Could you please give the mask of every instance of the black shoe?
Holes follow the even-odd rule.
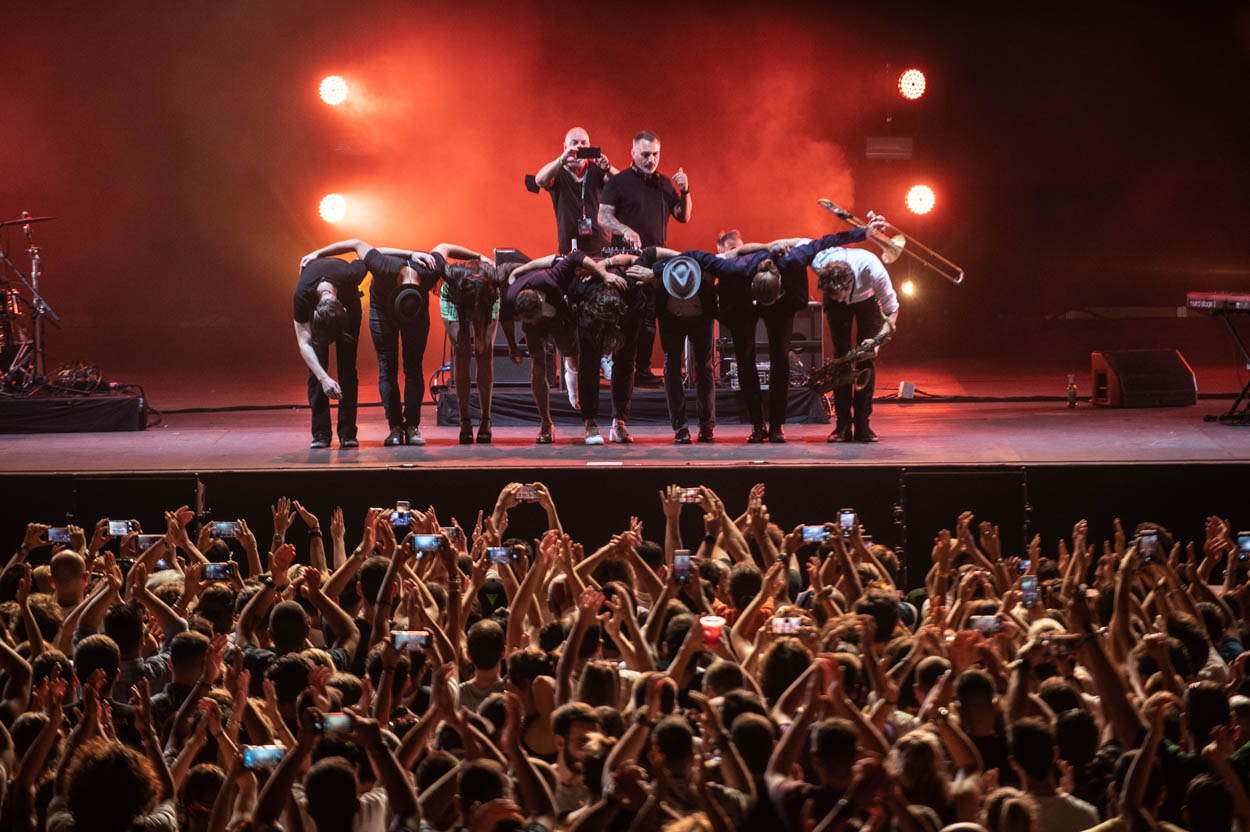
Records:
[[[675,433],[674,444],[683,445],[689,445],[692,441],[690,433],[687,427],[683,427]]]
[[[854,433],[854,441],[865,443],[874,443],[879,441],[877,435],[866,425],[856,427]]]
[[[491,444],[492,437],[491,422],[489,416],[479,423],[477,438],[477,444]]]
[[[554,425],[550,422],[544,424],[540,427],[540,431],[535,441],[536,444],[552,444],[554,441]]]
[[[355,449],[359,447],[359,443],[357,438],[354,437],[346,439],[340,439],[340,449]]]
[[[462,421],[460,425],[459,440],[459,444],[464,445],[468,445],[473,444],[474,440],[473,431],[473,427],[471,421]]]
[[[768,433],[768,441],[772,443],[786,443],[786,439],[783,427],[781,426],[774,426]]]
[[[635,374],[634,381],[635,386],[642,387],[658,387],[662,385],[663,381],[661,377],[649,371],[645,372],[640,372]]]
[[[713,427],[707,426],[702,426],[699,430],[697,440],[700,443],[713,443],[715,440]]]
[[[331,443],[330,438],[322,437],[314,437],[310,444],[310,449],[324,449],[329,447]]]
[[[833,430],[827,438],[827,442],[832,443],[843,443],[852,441],[852,433],[850,424],[838,424]]]
[[[412,446],[424,446],[426,442],[420,433],[419,426],[415,425],[410,425],[405,428],[405,444]]]
[[[757,444],[762,443],[766,440],[767,434],[762,426],[754,426],[747,439],[747,443],[752,444]]]
[[[403,444],[404,436],[403,427],[397,426],[391,429],[383,443],[384,446],[388,447],[399,446]]]

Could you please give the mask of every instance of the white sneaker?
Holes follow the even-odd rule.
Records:
[[[569,402],[573,409],[579,409],[578,386],[579,375],[578,370],[571,368],[566,359],[564,367],[564,380]]]
[[[584,443],[586,445],[604,445],[604,439],[596,425],[587,425]]]
[[[612,356],[608,355],[601,358],[601,369],[603,377],[606,380],[611,381],[613,370],[613,361]]]

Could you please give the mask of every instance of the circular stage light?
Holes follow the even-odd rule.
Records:
[[[347,210],[347,203],[344,197],[336,193],[325,195],[321,201],[319,207],[319,213],[323,220],[330,223],[336,223],[341,221],[345,217]]]
[[[926,87],[926,78],[923,72],[917,69],[909,69],[900,76],[898,82],[898,88],[903,97],[912,100],[918,99],[924,94]]]
[[[336,106],[344,102],[348,95],[348,87],[346,81],[341,77],[334,74],[323,79],[320,84],[319,93],[323,101],[329,105]]]
[[[916,290],[914,282],[911,280],[907,280],[902,283],[901,290],[905,296],[911,297],[915,295]]]
[[[906,203],[909,210],[916,214],[925,214],[931,211],[935,205],[935,193],[931,188],[925,185],[914,185],[906,194]]]

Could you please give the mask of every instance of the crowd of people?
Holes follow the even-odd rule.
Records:
[[[31,525],[0,577],[0,828],[8,830],[301,830],[640,831],[674,832],[896,830],[903,832],[1064,832],[1087,829],[1250,830],[1250,715],[1242,632],[1250,624],[1249,543],[1212,516],[1201,541],[1181,542],[1155,522],[1096,538],[1083,520],[1066,539],[1006,552],[997,527],[965,513],[934,537],[927,571],[904,586],[898,553],[873,541],[854,516],[788,529],[773,522],[762,483],[729,505],[708,487],[662,489],[663,529],[647,529],[632,516],[596,540],[576,541],[564,533],[554,497],[542,483],[509,483],[470,528],[402,503],[357,519],[277,499],[267,547],[244,521],[202,524],[185,506],[165,512],[162,534],[141,537],[137,524],[102,519],[93,529]],[[548,531],[531,541],[509,535],[509,517],[522,511]],[[705,536],[682,540],[682,511],[701,512]]]
[[[495,250],[490,256],[450,243],[430,249],[375,247],[354,237],[318,249],[302,257],[293,308],[297,345],[307,369],[314,449],[329,448],[332,436],[330,399],[339,399],[337,430],[341,448],[358,448],[356,348],[362,317],[360,284],[371,274],[368,321],[379,365],[379,392],[390,428],[384,446],[425,445],[419,424],[425,389],[422,361],[430,330],[429,294],[440,281],[439,308],[452,349],[460,444],[492,443],[491,406],[496,333],[501,322],[510,359],[521,364],[528,355],[539,426],[538,445],[556,441],[550,409],[549,344],[562,359],[564,388],[584,424],[584,444],[601,445],[605,440],[598,424],[601,366],[611,381],[611,442],[632,443],[628,425],[634,386],[661,383],[650,367],[657,331],[665,357],[662,381],[675,444],[715,442],[714,326],[732,338],[737,377],[751,426],[748,443],[784,443],[794,317],[809,304],[809,268],[813,271],[837,356],[848,356],[855,341],[879,341],[893,333],[900,307],[888,273],[876,254],[849,246],[887,228],[884,219],[874,215],[869,225],[812,239],[800,236],[744,245],[737,230],[719,234],[715,252],[666,248],[669,218],[687,222],[692,212],[691,182],[682,168],[670,178],[659,172],[661,140],[648,130],[633,136],[630,167],[617,171],[581,127],[567,132],[561,154],[527,179],[531,190],[550,192],[557,223],[557,254],[531,259],[514,249]],[[863,381],[834,390],[835,426],[829,442],[877,442],[870,420],[875,382],[874,351],[855,360]],[[698,426],[694,435],[688,424],[685,371],[687,342],[690,347]],[[768,338],[768,382],[762,384],[756,361],[757,329],[762,322]],[[480,409],[475,435],[470,403],[475,392]],[[331,344],[336,352],[336,378],[328,370]],[[354,252],[352,262],[336,257]]]

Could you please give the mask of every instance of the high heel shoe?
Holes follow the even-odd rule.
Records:
[[[476,440],[478,444],[490,444],[492,436],[491,427],[491,421],[488,416],[480,421]]]
[[[466,445],[473,444],[474,440],[473,432],[473,428],[471,420],[462,420],[460,423],[459,444]]]

